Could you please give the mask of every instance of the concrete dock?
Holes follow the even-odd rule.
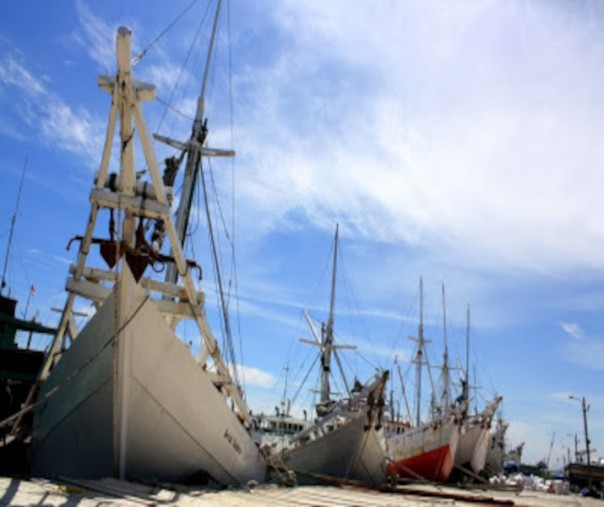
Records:
[[[155,487],[112,479],[71,481],[67,480],[50,481],[39,479],[24,480],[0,476],[0,506],[76,506],[80,507],[153,505],[160,506],[223,506],[228,507],[251,506],[332,506],[336,507],[353,506],[383,507],[390,506],[469,506],[484,505],[547,506],[603,507],[604,500],[582,497],[573,494],[561,495],[531,491],[514,492],[510,491],[473,491],[451,487],[429,486],[408,486],[396,488],[394,492],[384,492],[350,486],[301,486],[290,488],[271,485],[261,485],[251,489],[218,491],[181,486]]]

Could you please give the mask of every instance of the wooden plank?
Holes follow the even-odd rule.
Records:
[[[112,209],[122,209],[140,216],[153,219],[169,217],[170,209],[167,204],[162,204],[154,199],[135,196],[126,196],[123,194],[118,197],[118,193],[105,190],[94,189],[90,195],[90,202],[100,207]]]

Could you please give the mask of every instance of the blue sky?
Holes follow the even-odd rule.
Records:
[[[526,440],[525,457],[529,463],[547,456],[552,433],[556,433],[551,465],[559,464],[576,432],[582,439],[581,408],[568,395],[587,397],[592,445],[604,454],[604,221],[604,144],[604,38],[604,9],[598,2],[484,1],[315,2],[226,2],[207,98],[212,147],[235,147],[236,162],[211,162],[225,221],[236,244],[238,304],[230,306],[245,365],[248,401],[254,408],[270,410],[282,396],[284,367],[289,364],[289,391],[296,389],[315,351],[296,340],[310,337],[301,308],[324,320],[328,302],[331,242],[337,221],[340,225],[342,255],[338,280],[336,331],[339,342],[357,344],[357,351],[343,351],[345,367],[363,378],[379,367],[392,368],[392,355],[398,353],[409,390],[414,382],[407,363],[417,325],[418,278],[424,277],[427,335],[433,340],[429,355],[435,364],[442,355],[441,283],[446,285],[449,346],[455,363],[464,363],[465,309],[472,305],[471,358],[481,401],[502,393],[511,445]],[[132,28],[134,53],[148,47],[189,4],[187,0],[149,6],[149,2],[63,2],[59,5],[26,0],[4,6],[0,18],[0,209],[5,219],[0,225],[0,244],[3,256],[25,158],[27,171],[8,273],[8,283],[23,311],[30,285],[37,287],[28,311],[50,325],[59,317],[50,309],[64,304],[64,281],[76,250],[65,251],[68,239],[84,231],[91,182],[100,160],[109,99],[97,86],[97,74],[114,73],[114,36],[120,24]],[[166,35],[155,42],[134,69],[136,78],[156,83],[159,98],[167,102],[177,81],[172,107],[192,117],[201,78],[203,53],[188,50],[208,4],[199,0]],[[154,103],[144,105],[150,131],[186,139],[190,121]],[[204,267],[210,314],[215,312],[215,299],[204,222],[200,222],[194,252]],[[311,399],[306,386],[297,401]],[[170,153],[158,144],[158,159]],[[222,246],[228,274],[228,249]]]

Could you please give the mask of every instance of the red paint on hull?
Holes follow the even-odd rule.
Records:
[[[442,482],[446,481],[451,473],[454,464],[452,455],[449,444],[439,448],[389,464],[387,470],[389,476],[396,474],[402,478],[417,479],[419,476],[430,481],[438,482]]]

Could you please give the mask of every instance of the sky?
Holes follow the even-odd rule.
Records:
[[[604,202],[600,193],[604,185],[604,6],[597,1],[498,0],[334,2],[225,1],[205,99],[211,146],[236,149],[235,161],[211,160],[214,221],[218,230],[237,348],[251,408],[272,412],[284,395],[300,405],[312,402],[318,367],[302,382],[318,351],[298,340],[313,338],[301,310],[307,309],[318,329],[328,312],[333,240],[336,223],[340,231],[335,312],[336,342],[357,347],[339,351],[346,374],[364,380],[383,367],[392,371],[390,388],[401,407],[401,381],[393,362],[396,354],[406,391],[415,390],[412,356],[419,315],[419,278],[423,278],[425,327],[432,366],[442,364],[444,336],[442,286],[446,289],[446,335],[455,383],[466,366],[466,310],[470,305],[470,374],[478,408],[498,393],[503,396],[502,415],[510,424],[507,436],[510,448],[524,441],[524,462],[533,463],[550,456],[550,467],[560,467],[577,434],[584,449],[581,404],[568,396],[587,399],[591,446],[604,456]],[[209,24],[207,0],[175,0],[169,3],[64,1],[59,4],[24,0],[3,5],[0,26],[0,248],[4,260],[21,177],[25,174],[7,270],[7,286],[20,301],[18,311],[53,326],[65,301],[64,284],[77,249],[65,250],[70,239],[85,230],[94,175],[100,164],[110,99],[97,85],[97,75],[115,73],[115,37],[119,25],[131,28],[136,79],[156,84],[158,101],[143,104],[150,131],[184,140],[188,136],[202,77]],[[206,227],[199,202],[193,211],[195,236],[187,250],[205,268],[201,287],[208,295],[208,313],[219,335],[215,286]],[[174,153],[156,142],[158,160]],[[183,329],[181,339],[195,341],[193,329]]]

